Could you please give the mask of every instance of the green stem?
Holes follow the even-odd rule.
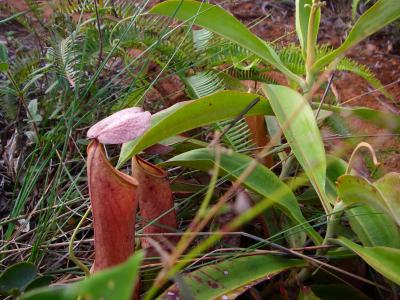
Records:
[[[337,233],[340,220],[344,212],[344,204],[342,201],[338,201],[335,206],[331,214],[328,219],[327,225],[327,229],[322,246],[329,245],[329,239],[335,237]],[[309,278],[312,274],[312,268],[308,267],[300,270],[300,272],[293,278],[287,281],[287,284],[290,286],[298,282],[303,282]],[[316,251],[316,255],[321,256],[325,255],[328,249],[323,247]]]
[[[74,262],[85,274],[86,278],[90,276],[90,271],[86,265],[84,264],[75,256],[74,251],[74,241],[79,230],[85,220],[89,214],[91,210],[91,206],[89,206],[87,210],[79,222],[72,235],[71,238],[69,245],[69,249],[68,251],[70,260]]]
[[[312,67],[316,59],[316,44],[317,42],[315,32],[318,28],[319,24],[316,24],[316,17],[323,3],[318,0],[313,0],[312,2],[308,25],[307,34],[307,38],[306,61],[306,83],[308,91],[310,90],[313,84],[315,79],[315,75],[312,71]]]
[[[39,135],[39,131],[31,113],[25,101],[25,99],[23,91],[21,91],[14,77],[10,71],[7,71],[7,74],[8,78],[9,78],[18,94],[18,96],[17,96],[20,102],[24,108],[29,118],[31,119],[33,128],[36,134],[37,140],[38,142],[40,137]]]
[[[337,233],[340,220],[344,212],[344,204],[342,201],[338,201],[335,205],[333,210],[332,213],[328,219],[327,228],[327,230],[322,245],[328,245],[329,243],[329,239],[335,237]],[[323,255],[327,252],[328,248],[322,248],[317,251],[317,255]]]
[[[216,158],[214,166],[212,175],[207,192],[203,201],[201,204],[198,214],[201,220],[202,219],[206,216],[207,210],[208,207],[213,194],[215,189],[219,173],[220,161],[220,150],[217,145],[215,148],[215,156]]]

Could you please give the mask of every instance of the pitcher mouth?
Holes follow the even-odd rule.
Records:
[[[142,168],[143,171],[152,176],[160,178],[164,178],[167,176],[167,172],[160,168],[146,161],[138,156],[134,156],[131,160],[135,160],[136,164],[137,165]]]
[[[87,151],[89,154],[90,148],[96,148],[92,151],[100,151],[101,154],[105,162],[109,167],[112,172],[116,175],[118,179],[129,184],[133,185],[138,186],[138,181],[134,177],[120,171],[115,168],[110,162],[106,156],[104,148],[104,147],[105,146],[95,139],[92,139],[90,143],[87,147]]]

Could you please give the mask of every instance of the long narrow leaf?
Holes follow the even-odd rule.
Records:
[[[343,175],[338,180],[338,190],[339,196],[347,206],[362,204],[367,204],[390,217],[400,226],[399,198],[399,194],[395,191],[399,189],[397,185],[400,181],[398,173],[390,173],[390,177],[385,177],[383,178],[375,184],[371,184],[365,179],[361,177],[350,175]],[[388,187],[385,181],[389,179],[389,182],[395,183],[395,185]],[[383,187],[384,192],[380,191]]]
[[[365,107],[341,107],[329,105],[323,105],[322,108],[326,110],[334,112],[341,115],[345,118],[354,117],[359,119],[365,121],[369,122],[375,125],[389,130],[394,133],[400,133],[400,116],[390,112],[380,111]],[[312,108],[317,108],[319,104],[312,103]]]
[[[123,300],[130,300],[135,287],[135,283],[139,273],[139,269],[144,256],[143,252],[139,252],[134,255],[125,263],[115,267],[96,274],[87,279],[69,285],[42,288],[33,290],[23,295],[20,299],[23,300],[74,300],[79,298],[86,299],[101,300],[99,299],[110,300],[114,299]]]
[[[387,247],[363,247],[355,243],[344,237],[338,237],[340,238],[331,240],[349,249],[354,252],[359,256],[373,268],[385,277],[391,280],[397,284],[400,284],[400,249],[391,248]]]
[[[203,267],[195,271],[182,276],[183,282],[190,290],[194,299],[200,300],[219,299],[235,299],[244,292],[256,284],[269,279],[283,271],[306,266],[305,261],[286,258],[270,255],[263,255],[261,256],[255,256],[241,257],[229,260]],[[158,299],[181,299],[182,295],[176,285],[173,285],[164,292]]]
[[[400,233],[392,219],[362,200],[363,196],[359,194],[358,196],[361,201],[361,205],[354,207],[348,207],[345,211],[345,213],[352,229],[364,246],[388,246],[396,248],[400,246]],[[327,160],[328,164],[327,169],[326,191],[331,201],[336,201],[339,191],[347,188],[340,186],[338,179],[346,173],[347,163],[336,157],[327,155]],[[350,201],[346,197],[351,194],[341,192],[343,203],[347,204]],[[346,187],[353,191],[358,191],[351,184]]]
[[[122,148],[118,164],[118,167],[135,155],[146,148],[162,141],[168,138],[195,128],[220,121],[237,117],[242,112],[253,102],[256,97],[261,99],[246,115],[271,115],[272,111],[268,102],[266,99],[258,95],[247,93],[231,91],[222,91],[193,101],[181,102],[152,116],[150,129],[144,133],[141,137],[133,141],[124,144]]]
[[[327,214],[331,211],[331,207],[325,193],[326,169],[326,158],[325,151],[321,136],[312,110],[309,104],[303,96],[288,87],[275,85],[263,85],[263,89],[269,99],[272,108],[287,140],[294,154],[308,176],[320,199]]]
[[[400,17],[400,0],[380,0],[360,17],[350,32],[347,38],[341,46],[329,54],[316,61],[312,68],[313,72],[317,72],[332,62],[336,58],[344,54],[347,50],[366,38]]]
[[[254,171],[246,178],[244,185],[255,192],[267,198],[293,220],[296,224],[301,224],[304,229],[313,240],[317,244],[321,243],[321,237],[308,223],[302,214],[296,199],[289,187],[285,184],[270,170],[261,164],[258,164]],[[188,167],[206,171],[212,169],[215,162],[215,153],[209,149],[196,149],[176,156],[163,164],[168,165],[176,165]],[[237,179],[252,161],[250,157],[245,155],[233,152],[221,153],[220,166],[222,174],[226,174],[232,178]]]
[[[298,38],[299,38],[300,44],[303,50],[303,55],[305,59],[305,53],[307,49],[307,45],[308,43],[307,39],[309,23],[311,8],[313,1],[311,0],[296,0],[296,30]],[[313,29],[313,40],[316,41],[318,32],[320,19],[321,15],[321,11],[319,7],[315,17]]]

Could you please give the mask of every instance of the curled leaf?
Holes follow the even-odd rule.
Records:
[[[138,183],[134,178],[115,169],[106,158],[104,147],[97,140],[93,140],[89,145],[87,151],[88,155],[87,164],[89,191],[93,214],[94,239],[95,249],[95,259],[94,270],[95,272],[124,262],[134,251],[134,242],[137,205],[136,192]]]
[[[141,108],[137,107],[133,107],[122,110],[100,121],[90,128],[87,134],[87,138],[96,139],[103,144],[121,144],[133,140],[137,137],[140,136],[149,128],[151,116],[150,112],[145,111]]]

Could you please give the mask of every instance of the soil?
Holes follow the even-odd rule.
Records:
[[[386,99],[379,91],[374,91],[364,80],[353,74],[343,72],[336,74],[333,86],[338,100],[351,106],[364,106],[384,111],[400,114],[400,46],[399,39],[390,34],[388,29],[384,29],[349,51],[347,56],[367,66],[379,79],[393,97],[394,101]],[[295,27],[294,7],[278,1],[267,1],[251,0],[237,1],[233,3],[218,0],[213,2],[220,4],[231,12],[244,23],[249,25],[262,17],[270,16],[252,28],[253,33],[266,40],[271,41],[279,39],[280,44],[297,43]],[[400,171],[400,136],[394,136],[382,129],[378,128],[371,124],[352,118],[348,124],[355,135],[362,136],[357,142],[364,141],[370,143],[377,152],[378,159],[381,163],[381,173]],[[345,38],[352,22],[350,14],[346,13],[346,8],[329,5],[326,9],[320,26],[319,43],[338,47]],[[345,141],[331,140],[326,145],[333,149],[349,146]],[[332,134],[325,132],[325,138],[333,138]],[[368,176],[367,170],[359,169]]]
[[[376,109],[400,113],[400,42],[390,35],[387,30],[384,30],[349,51],[348,56],[369,67],[387,88],[393,97],[394,101],[388,100],[378,92],[373,92],[366,82],[353,74],[345,73],[336,73],[333,88],[340,102],[350,105],[366,106]],[[297,43],[294,25],[294,8],[292,4],[285,4],[281,1],[243,0],[236,1],[216,0],[212,1],[222,6],[231,12],[244,23],[249,25],[257,23],[251,30],[264,40],[273,41],[279,39],[278,43]],[[386,130],[379,129],[372,125],[361,121],[352,119],[349,125],[354,131],[354,135],[371,136],[361,139],[372,144],[375,149],[382,164],[382,171],[400,171],[400,137],[387,134]],[[328,7],[324,11],[324,15],[320,28],[319,42],[337,47],[344,39],[352,22],[347,8],[339,7],[328,0]],[[7,43],[11,50],[10,54],[12,58],[16,51],[23,51],[37,44],[35,36],[18,23],[14,21],[0,26],[0,41]],[[0,13],[0,20],[10,15],[10,11],[16,12],[25,9],[23,0],[6,1],[0,0],[0,7],[9,6],[10,10],[3,9]],[[344,145],[345,141],[330,141],[326,144],[334,149]],[[174,89],[174,85],[169,86],[167,82],[161,89]],[[333,137],[330,133],[326,132],[324,137]],[[162,1],[153,0],[151,5]]]

